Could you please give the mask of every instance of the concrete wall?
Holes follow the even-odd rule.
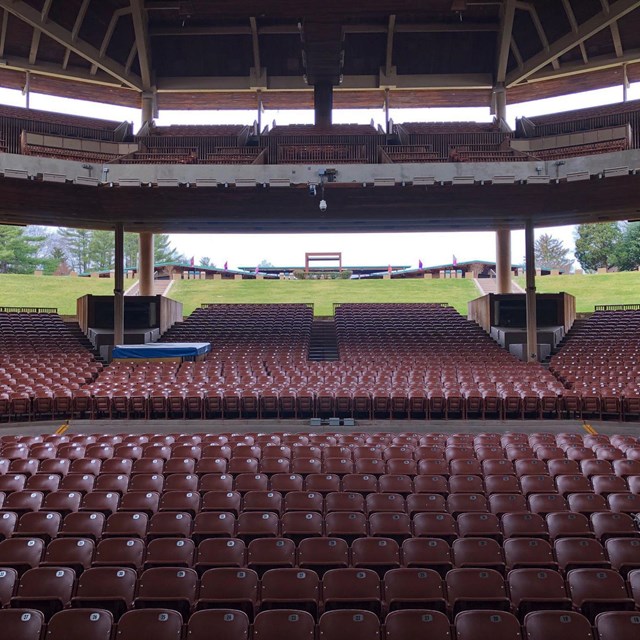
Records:
[[[497,177],[510,176],[519,181],[546,174],[552,178],[563,178],[572,173],[586,172],[597,175],[607,168],[627,167],[632,170],[640,168],[640,149],[621,152],[566,159],[564,165],[558,166],[553,162],[380,164],[376,165],[339,165],[337,183],[372,183],[376,179],[394,179],[396,183],[412,183],[418,179],[432,179],[436,181],[451,182],[456,178],[472,177],[477,181],[492,181]],[[292,184],[318,183],[318,172],[327,165],[137,165],[125,165],[109,164],[108,182],[136,179],[143,183],[155,183],[166,181],[170,183],[194,183],[198,180],[214,180],[220,183],[235,183],[239,180],[251,187],[253,182],[268,184],[271,180],[288,181]],[[0,173],[6,169],[26,172],[29,177],[47,173],[73,182],[79,177],[86,180],[91,173],[82,167],[85,163],[10,154],[0,154]],[[90,176],[99,180],[103,179],[102,165],[96,163]]]

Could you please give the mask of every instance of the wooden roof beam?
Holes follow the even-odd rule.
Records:
[[[393,47],[396,22],[396,15],[392,13],[389,18],[387,33],[386,53],[385,60],[385,70],[386,76],[390,76],[392,72]]]
[[[252,35],[251,27],[242,25],[193,25],[181,27],[167,26],[149,26],[149,37],[178,36],[241,35]],[[496,23],[474,23],[465,21],[458,23],[395,23],[395,33],[470,32],[496,32],[500,29]],[[283,24],[281,25],[264,25],[258,27],[258,35],[299,35],[299,30],[297,24]],[[343,26],[344,34],[365,33],[371,33],[388,34],[388,25],[376,24],[354,24]]]
[[[493,74],[432,74],[410,75],[394,75],[394,83],[397,89],[408,90],[490,90],[493,86]],[[157,77],[157,93],[195,92],[200,93],[239,91],[253,91],[251,76],[213,77]],[[340,86],[334,88],[335,91],[354,90],[374,90],[380,88],[381,75],[345,75]],[[269,76],[266,91],[310,91],[309,87],[301,76]]]
[[[33,31],[32,40],[30,48],[29,59],[30,64],[35,64],[39,47],[42,32],[38,29],[34,27]],[[41,13],[41,22],[44,23],[48,20],[48,16],[51,6],[53,0],[45,0]]]
[[[603,11],[597,14],[579,26],[577,32],[570,32],[553,43],[548,49],[542,51],[525,62],[522,69],[517,69],[508,74],[506,83],[509,88],[524,81],[567,52],[601,31],[629,13],[640,7],[640,0],[616,0],[616,2],[610,5],[608,12]]]
[[[526,11],[529,13],[539,38],[545,50],[549,51],[549,42],[545,31],[540,20],[536,7],[529,2],[517,1],[516,4],[516,8],[522,10]],[[560,65],[557,59],[554,59],[551,63],[555,69],[558,69]]]
[[[617,57],[621,57],[624,55],[624,51],[621,39],[618,23],[614,22],[610,27],[612,38],[614,45],[614,49]]]
[[[88,9],[91,0],[83,0],[82,4],[79,9],[71,33],[72,42],[77,41],[78,36]],[[63,69],[67,68],[70,59],[71,49],[67,48],[66,49],[63,61]]]
[[[252,47],[254,66],[256,74],[260,75],[261,71],[260,49],[259,42],[259,33],[256,18],[253,16],[249,18],[250,24],[250,28],[252,40]]]
[[[121,17],[131,14],[131,8],[122,8],[115,11],[112,16],[102,42],[100,50],[100,58],[105,58],[107,50],[110,44],[118,22]],[[94,63],[91,68],[91,72],[94,76],[98,69],[98,65]]]
[[[578,28],[578,24],[570,2],[570,0],[562,0],[562,4],[570,24],[573,32],[577,34]],[[586,65],[588,62],[588,57],[586,49],[584,42],[580,42],[579,46],[583,61]]]
[[[505,81],[510,50],[511,46],[516,4],[515,0],[505,0],[501,14],[501,25],[498,38],[498,52],[496,66],[496,85],[502,85]]]
[[[563,65],[560,70],[554,70],[540,71],[528,77],[527,83],[533,83],[548,80],[560,79],[584,73],[610,69],[631,64],[640,64],[640,49],[628,50],[621,57],[605,55],[606,56],[591,57],[587,64],[578,63]]]
[[[142,83],[144,90],[149,90],[152,85],[152,70],[151,55],[148,26],[148,17],[144,7],[144,0],[130,0],[130,9],[133,21],[136,45]]]
[[[89,70],[81,67],[69,66],[62,68],[59,64],[41,61],[32,64],[27,57],[8,55],[2,58],[3,62],[0,68],[21,71],[27,71],[34,75],[39,75],[67,80],[71,80],[99,85],[112,88],[122,88],[121,83],[110,75],[100,70],[96,75],[91,74]]]
[[[0,56],[3,56],[6,44],[7,31],[8,27],[8,21],[9,13],[5,10],[3,11],[2,22],[0,28]]]
[[[0,6],[24,22],[37,29],[50,38],[68,48],[73,52],[87,60],[118,80],[123,84],[138,91],[142,90],[142,82],[140,77],[131,73],[127,74],[124,67],[116,61],[106,56],[101,56],[99,50],[92,45],[78,38],[74,42],[71,32],[59,24],[51,21],[44,24],[41,21],[41,13],[22,0],[0,0]]]

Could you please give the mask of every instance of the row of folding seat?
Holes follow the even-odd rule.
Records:
[[[12,536],[0,540],[0,566],[34,567],[42,562],[86,569],[94,563],[105,563],[105,554],[118,553],[110,562],[132,564],[137,570],[144,566],[192,566],[201,569],[213,566],[248,566],[253,568],[321,566],[373,568],[381,573],[400,566],[437,568],[442,574],[454,568],[475,567],[491,568],[503,573],[515,568],[530,567],[549,568],[566,572],[576,568],[612,568],[624,575],[640,566],[640,539],[637,533],[614,532],[602,542],[569,527],[560,535],[550,541],[531,532],[504,540],[500,531],[478,529],[463,537],[457,537],[454,530],[449,537],[433,530],[433,536],[411,537],[380,532],[370,536],[347,520],[323,527],[319,518],[314,522],[313,514],[295,513],[300,517],[290,524],[282,524],[282,537],[277,529],[260,528],[264,523],[257,521],[255,527],[236,525],[231,514],[215,514],[195,522],[193,529],[188,514],[161,514],[152,518],[149,527],[144,514],[115,514],[106,521],[101,514],[82,514],[85,518],[67,516],[61,528],[59,514],[43,514],[39,521],[27,514],[16,526],[7,513],[2,513],[2,522],[10,525],[2,533]]]
[[[236,478],[247,474],[269,478],[325,478],[329,487],[332,480],[347,491],[353,483],[361,484],[363,479],[369,483],[367,491],[386,490],[396,485],[401,493],[423,492],[429,485],[428,477],[437,478],[445,483],[444,489],[438,489],[442,494],[463,492],[486,493],[522,493],[526,495],[537,492],[569,494],[581,492],[605,495],[615,492],[637,492],[637,479],[640,475],[640,460],[617,460],[613,468],[609,461],[585,460],[580,467],[572,460],[551,460],[546,463],[537,459],[517,460],[515,466],[508,461],[486,460],[484,464],[472,459],[453,460],[448,464],[443,460],[424,459],[418,463],[393,457],[384,464],[381,460],[362,458],[354,464],[343,458],[294,458],[292,462],[285,458],[205,458],[172,457],[158,448],[158,457],[137,459],[115,457],[104,460],[97,458],[16,458],[12,460],[0,457],[0,476],[19,475],[29,479],[34,476],[58,475],[65,488],[73,489],[72,479],[84,475],[90,475],[97,479],[103,476],[119,475],[133,478],[140,475],[159,475],[189,477],[188,487],[194,489],[193,482],[206,474],[227,474]]]
[[[353,461],[363,458],[385,460],[400,458],[409,460],[444,459],[448,462],[458,459],[476,459],[480,462],[505,459],[512,462],[522,459],[538,458],[542,460],[567,459],[580,463],[592,459],[608,459],[597,455],[601,452],[615,454],[610,460],[622,459],[639,448],[637,439],[632,436],[623,437],[568,438],[568,434],[555,440],[548,434],[537,434],[528,441],[517,434],[501,440],[491,434],[475,439],[469,436],[458,435],[447,438],[441,435],[421,436],[406,434],[395,436],[384,434],[366,436],[361,434],[274,434],[224,435],[178,434],[165,436],[154,434],[135,436],[131,435],[93,436],[79,434],[71,438],[34,436],[10,439],[7,435],[0,446],[0,456],[12,458],[28,458],[32,449],[44,458],[65,457],[61,452],[71,452],[76,449],[89,456],[90,451],[106,450],[97,457],[124,457],[135,459],[154,456],[154,448],[162,452],[164,447],[173,452],[184,447],[178,455],[196,458],[213,457],[297,458],[347,458]]]
[[[362,498],[357,494],[328,494],[328,505],[335,510],[324,513],[303,508],[285,512],[282,516],[266,511],[239,512],[227,500],[227,494],[219,494],[225,504],[218,504],[216,510],[197,513],[181,510],[160,511],[153,514],[137,510],[116,512],[117,501],[108,502],[109,495],[88,494],[90,504],[81,511],[0,511],[0,540],[16,535],[31,535],[48,539],[60,536],[83,536],[98,540],[104,536],[133,535],[143,538],[177,536],[204,539],[210,537],[240,537],[247,540],[263,537],[288,537],[294,539],[326,535],[351,540],[361,537],[389,537],[399,541],[411,538],[438,538],[451,542],[458,537],[485,537],[499,541],[521,537],[551,540],[569,537],[594,538],[605,544],[609,538],[636,538],[640,536],[638,518],[629,514],[600,511],[588,514],[568,511],[552,512],[544,516],[525,511],[506,512],[499,515],[481,512],[461,512],[456,516],[440,511],[420,511],[415,513],[377,512],[366,516],[364,512],[350,509]],[[300,495],[306,501],[308,493]]]
[[[450,491],[455,493],[467,482],[478,493],[504,492],[508,485],[510,493],[533,493],[528,489],[537,483],[547,492],[575,493],[580,491],[604,494],[611,492],[636,491],[637,481],[630,478],[640,475],[640,461],[635,457],[640,451],[636,448],[628,450],[635,458],[614,460],[614,465],[608,460],[583,460],[580,466],[574,460],[523,458],[513,462],[497,459],[479,461],[473,458],[453,459],[449,462],[440,458],[423,459],[418,462],[401,458],[392,458],[386,461],[375,458],[360,458],[354,462],[347,458],[334,457],[320,458],[296,457],[292,459],[268,456],[261,459],[250,457],[185,457],[183,449],[192,449],[187,445],[181,445],[172,452],[168,446],[153,447],[155,456],[136,458],[109,456],[111,448],[92,445],[89,455],[83,456],[82,447],[61,451],[70,457],[44,457],[46,453],[34,452],[38,457],[27,457],[27,452],[5,450],[8,457],[0,458],[0,476],[5,475],[88,474],[94,476],[109,474],[128,475],[149,474],[229,474],[234,476],[249,474],[269,476],[284,475],[336,477],[338,484],[348,482],[354,477],[371,476],[371,482],[378,483],[378,478],[403,478],[397,482],[405,487],[424,482],[424,477],[442,477]],[[463,480],[475,476],[475,480]],[[216,450],[225,448],[214,446]]]
[[[243,464],[230,466],[224,458],[204,458],[197,462],[191,458],[172,458],[166,462],[161,458],[144,458],[133,464],[127,459],[111,459],[102,464],[98,458],[83,458],[71,464],[69,460],[55,458],[41,462],[33,457],[9,463],[0,459],[0,469],[7,471],[0,474],[0,490],[6,494],[25,489],[47,493],[59,490],[86,492],[91,491],[116,491],[121,494],[131,491],[193,491],[230,490],[234,486],[241,492],[271,490],[285,494],[291,491],[317,491],[324,494],[333,491],[351,491],[364,494],[379,493],[396,493],[406,496],[410,494],[435,493],[445,496],[462,493],[472,493],[488,497],[501,494],[520,494],[526,497],[537,493],[558,494],[566,498],[571,495],[583,494],[605,498],[611,494],[640,493],[639,461],[634,460],[632,465],[619,465],[619,475],[599,472],[604,470],[595,466],[587,468],[597,473],[590,475],[563,473],[552,475],[538,472],[544,465],[520,465],[520,469],[532,472],[517,477],[514,472],[483,475],[470,465],[460,464],[454,469],[468,472],[449,475],[446,467],[425,462],[425,474],[414,475],[391,473],[343,473],[314,471],[316,460],[297,459],[304,464],[296,466],[296,472],[279,471],[281,459],[266,458],[275,465],[252,466],[249,471],[236,471],[244,468],[247,458],[235,459]],[[563,466],[554,466],[553,471],[564,471]],[[329,462],[341,459],[328,457]]]
[[[418,515],[438,513],[455,517],[462,513],[493,514],[500,517],[506,513],[528,512],[544,516],[552,513],[573,511],[589,516],[594,513],[607,512],[633,514],[640,513],[640,495],[629,492],[611,493],[606,496],[588,493],[572,493],[565,497],[557,493],[533,493],[526,496],[520,493],[497,493],[487,496],[475,493],[451,493],[446,496],[436,493],[410,493],[406,498],[400,493],[367,493],[365,498],[361,493],[339,491],[339,483],[321,476],[313,486],[307,482],[306,491],[289,491],[284,498],[280,492],[257,489],[253,486],[247,488],[244,494],[237,490],[239,479],[236,480],[236,490],[229,490],[230,483],[229,476],[225,474],[202,479],[208,488],[215,485],[216,490],[199,491],[169,490],[162,492],[151,490],[120,490],[113,484],[111,490],[91,490],[92,477],[87,492],[58,490],[48,492],[19,489],[24,480],[18,476],[2,476],[4,486],[9,486],[17,477],[19,482],[8,494],[0,493],[0,508],[18,513],[41,511],[54,511],[64,514],[80,511],[97,511],[109,514],[117,511],[146,513],[150,516],[160,512],[186,512],[194,515],[201,512],[222,511],[246,514],[259,511],[272,513],[276,518],[285,511],[306,510],[330,514],[335,511],[363,512],[370,516],[388,514],[414,519]],[[131,478],[141,478],[141,482],[162,482],[161,477],[139,475]],[[127,476],[115,477],[114,481],[126,486]]]
[[[519,640],[525,636],[530,640],[563,640],[567,637],[577,640],[591,640],[596,636],[601,640],[636,640],[640,616],[631,612],[605,612],[596,617],[594,629],[584,616],[575,612],[547,611],[533,612],[526,617],[523,626],[509,613],[501,611],[465,611],[458,614],[453,625],[439,612],[423,609],[396,611],[388,614],[382,626],[371,611],[353,609],[332,611],[322,614],[318,626],[307,612],[291,609],[260,611],[252,625],[244,612],[228,609],[200,611],[193,615],[184,629],[180,614],[172,610],[152,609],[127,612],[116,626],[109,613],[97,608],[60,611],[47,626],[47,640],[110,640],[114,635],[120,640],[205,640],[214,637],[218,640],[315,640],[390,640],[427,637],[433,640],[484,640],[490,636],[504,640]],[[12,640],[40,640],[45,628],[44,622],[36,610],[0,610],[0,625],[11,633]]]
[[[351,568],[332,569],[319,576],[314,570],[281,568],[268,570],[260,577],[252,569],[212,568],[199,575],[191,568],[157,567],[147,569],[139,575],[128,567],[99,567],[88,569],[79,577],[67,567],[39,567],[27,571],[19,577],[10,569],[2,569],[5,606],[13,608],[33,608],[42,612],[47,620],[63,608],[94,606],[98,603],[118,620],[127,610],[161,607],[178,611],[185,619],[198,610],[228,608],[243,611],[252,621],[258,611],[288,607],[306,611],[316,619],[326,611],[348,608],[365,609],[382,618],[391,611],[420,607],[440,612],[452,618],[464,610],[491,609],[510,612],[522,619],[530,612],[545,609],[579,612],[593,622],[598,614],[607,611],[635,611],[640,605],[640,571],[631,572],[628,583],[615,571],[595,569],[576,569],[569,572],[565,581],[561,575],[551,570],[515,569],[505,579],[495,571],[469,568],[452,570],[443,578],[433,570],[404,568],[388,571],[382,580],[372,570]]]
[[[303,444],[359,446],[423,446],[428,445],[449,446],[457,445],[474,446],[497,446],[506,447],[511,444],[528,445],[533,448],[541,444],[562,446],[580,444],[589,447],[602,444],[615,446],[624,451],[626,446],[632,446],[638,443],[638,438],[631,435],[584,434],[575,432],[541,432],[527,433],[517,432],[445,433],[420,431],[390,432],[381,431],[355,432],[261,432],[257,431],[243,432],[218,432],[182,433],[178,432],[168,433],[149,432],[140,434],[124,433],[113,434],[97,433],[88,434],[80,433],[63,435],[48,433],[37,435],[3,434],[0,438],[0,444],[19,444],[28,446],[38,443],[70,443],[83,444],[106,443],[114,445],[122,442],[135,444],[154,443],[171,444],[175,442],[193,444],[245,444],[252,445],[279,444],[286,445]]]

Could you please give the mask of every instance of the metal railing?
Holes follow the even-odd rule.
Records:
[[[619,311],[636,310],[640,310],[640,304],[620,304],[618,305],[595,305],[595,311]]]
[[[58,308],[38,307],[18,307],[2,306],[0,309],[0,313],[25,313],[48,314],[58,314]]]

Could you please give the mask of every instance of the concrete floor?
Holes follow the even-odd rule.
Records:
[[[542,432],[568,432],[586,434],[590,432],[580,420],[514,420],[508,421],[486,420],[463,421],[459,420],[440,421],[396,420],[356,421],[355,427],[310,426],[309,421],[287,420],[72,420],[67,433],[175,433],[258,432],[262,433],[279,432],[347,433],[354,432],[409,432],[470,433],[493,432],[501,433],[511,431],[527,433]],[[51,434],[62,425],[62,420],[27,423],[3,423],[0,427],[0,436],[13,434],[30,435]],[[590,421],[585,425],[596,432],[609,435],[618,434],[640,436],[640,422]]]

